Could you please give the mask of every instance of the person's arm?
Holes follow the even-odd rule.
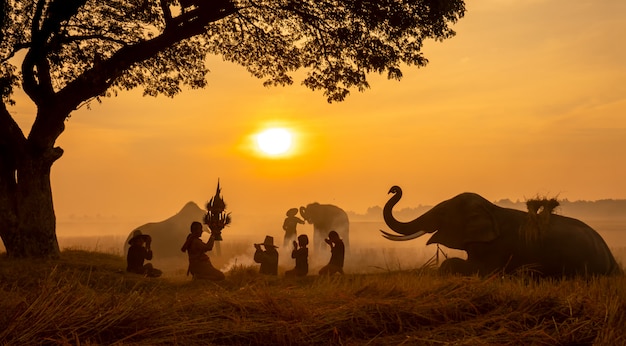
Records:
[[[206,244],[207,251],[211,251],[214,245],[215,240],[213,234],[211,234]]]
[[[267,259],[267,254],[257,245],[255,245],[256,249],[254,256],[254,261],[257,263],[262,263],[266,261]]]
[[[292,249],[291,257],[295,259],[297,257],[298,249],[298,243],[295,241],[293,241],[293,251]]]
[[[336,246],[336,244],[332,241],[329,239],[325,239],[326,243],[330,246],[331,250],[332,253],[333,250]]]
[[[145,252],[145,259],[147,260],[151,260],[153,257],[153,253],[151,249],[146,249]]]
[[[195,253],[196,252],[202,252],[202,253],[213,250],[212,249],[214,244],[214,240],[212,236],[211,236],[207,242],[205,243],[199,238],[194,238],[191,242],[190,248],[193,248]]]

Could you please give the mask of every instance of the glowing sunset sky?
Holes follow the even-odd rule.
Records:
[[[65,154],[53,167],[52,176],[55,207],[59,219],[74,215],[106,215],[157,222],[171,215],[191,200],[203,205],[212,195],[219,176],[225,199],[233,214],[267,213],[282,220],[287,209],[312,202],[331,203],[359,213],[387,201],[389,187],[399,184],[405,192],[398,208],[436,203],[464,191],[476,192],[490,200],[527,198],[542,195],[576,200],[581,199],[626,198],[626,48],[623,35],[626,31],[626,0],[557,0],[483,0],[466,2],[468,13],[454,27],[458,36],[443,42],[428,42],[423,51],[431,63],[423,69],[405,68],[403,81],[390,81],[375,75],[370,76],[371,89],[362,94],[354,90],[344,103],[327,104],[323,95],[296,84],[283,88],[264,88],[261,81],[249,76],[244,69],[215,57],[209,60],[208,86],[205,90],[185,91],[174,99],[142,97],[140,91],[126,93],[74,112],[57,144],[65,149]],[[258,155],[252,136],[270,125],[292,129],[294,146],[291,154],[274,159]],[[31,121],[34,111],[22,97],[12,110],[23,125]]]

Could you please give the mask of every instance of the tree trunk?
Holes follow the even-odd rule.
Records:
[[[56,36],[59,23],[49,22],[49,17],[41,23],[52,23],[52,26],[33,27],[33,38],[22,63],[22,88],[37,106],[37,115],[27,139],[7,109],[10,88],[6,87],[1,96],[3,102],[0,106],[0,236],[10,257],[58,258],[60,254],[55,230],[56,224],[50,181],[51,166],[62,154],[62,150],[54,146],[56,140],[64,130],[64,123],[70,114],[82,103],[103,94],[114,82],[136,63],[150,59],[181,41],[204,33],[208,24],[219,20],[236,12],[234,5],[229,0],[204,2],[199,6],[174,18],[168,17],[165,30],[154,38],[126,45],[104,61],[95,64],[74,79],[67,76],[67,83],[61,90],[54,90],[54,81],[66,79],[51,75],[50,55],[54,53],[48,44],[50,40],[58,39],[63,36]],[[1,82],[8,85],[17,81],[9,78]],[[74,1],[77,7],[85,3]]]
[[[44,154],[36,155],[26,155],[13,159],[12,155],[3,150],[0,155],[0,235],[5,246],[8,256],[14,258],[32,257],[37,258],[58,258],[60,253],[56,235],[56,222],[53,205],[50,178],[51,166],[55,159],[46,158]],[[50,152],[55,152],[52,148]]]

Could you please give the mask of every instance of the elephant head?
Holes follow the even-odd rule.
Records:
[[[330,228],[334,219],[339,213],[339,208],[332,206],[326,205],[322,205],[319,203],[315,202],[307,205],[306,207],[302,206],[300,208],[300,214],[307,223],[316,225],[319,228],[325,229]]]
[[[310,224],[311,222],[312,224],[311,214],[313,214],[314,213],[308,214],[307,213],[307,207],[303,206],[302,206],[299,208],[300,214],[304,220]],[[320,205],[317,203],[312,203],[315,204]],[[309,204],[310,207],[313,204]]]
[[[385,238],[396,241],[404,241],[417,238],[427,233],[437,232],[428,240],[427,244],[439,243],[450,248],[465,250],[468,243],[485,242],[492,241],[500,236],[499,224],[494,221],[493,207],[497,207],[476,193],[464,193],[440,203],[421,216],[409,222],[398,221],[392,214],[392,209],[402,197],[402,191],[400,187],[394,185],[388,192],[394,194],[385,205],[383,211],[384,220],[389,228],[400,235],[396,235],[380,230]]]

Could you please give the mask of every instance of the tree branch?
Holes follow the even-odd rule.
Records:
[[[23,81],[23,89],[28,94],[38,107],[42,107],[54,94],[54,90],[50,73],[50,67],[47,57],[50,49],[49,44],[49,40],[54,42],[54,37],[59,34],[61,23],[66,21],[78,13],[78,9],[84,5],[87,0],[54,0],[49,2],[44,16],[45,0],[40,0],[37,4],[31,28],[31,39],[32,43],[31,48],[27,53],[22,63]]]
[[[35,76],[35,67],[37,59],[36,57],[37,53],[34,49],[41,46],[45,43],[45,40],[41,38],[41,32],[39,25],[42,19],[43,10],[45,2],[44,0],[38,0],[31,25],[31,41],[32,43],[31,48],[27,53],[22,63],[23,87],[24,92],[39,106],[43,97],[38,87],[38,83]]]
[[[6,103],[1,103],[0,110],[0,146],[5,146],[18,149],[17,152],[18,154],[23,152],[26,143],[26,139],[18,124],[15,121],[11,115],[6,107]]]
[[[193,10],[183,13],[172,19],[170,29],[172,30],[176,27],[192,27],[198,25],[205,26],[209,23],[217,21],[237,12],[238,9],[234,7],[233,3],[227,0],[215,0],[211,1],[204,1]],[[168,31],[167,27],[165,31]]]
[[[118,77],[135,64],[151,58],[160,52],[179,42],[204,33],[208,24],[224,18],[237,12],[236,7],[225,8],[221,6],[215,6],[203,5],[192,11],[180,15],[172,19],[172,25],[164,30],[162,34],[150,40],[138,42],[132,45],[124,46],[110,57],[86,71],[79,77],[65,86],[57,95],[62,102],[58,107],[63,107],[67,114],[78,107],[83,101],[100,95],[106,91]]]
[[[166,28],[170,25],[172,20],[172,15],[169,6],[168,0],[161,0],[160,3],[161,8],[163,12],[164,19]]]

